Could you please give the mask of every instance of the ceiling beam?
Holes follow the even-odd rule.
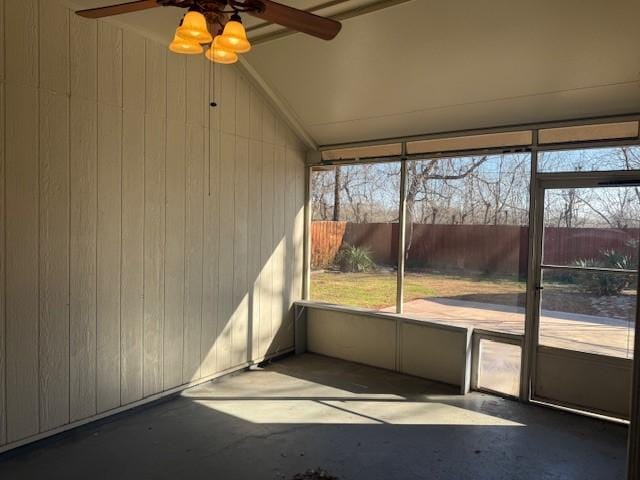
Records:
[[[329,16],[332,20],[342,21],[378,11],[409,2],[414,0],[377,0],[370,3],[352,8]],[[254,45],[257,45],[299,33],[293,30],[282,28],[278,28],[277,30],[252,37],[250,42]],[[334,6],[344,4],[349,0],[332,0],[307,10],[307,11],[315,13]],[[247,29],[248,32],[256,32],[273,24],[266,22],[254,26]]]

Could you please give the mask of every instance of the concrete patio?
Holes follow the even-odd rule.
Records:
[[[540,344],[554,347],[625,358],[631,358],[633,349],[633,324],[621,319],[543,310],[540,325]],[[520,334],[524,334],[524,308],[514,307],[477,302],[432,298],[409,301],[404,303],[404,314],[412,318],[448,324],[472,327],[486,330]],[[392,307],[384,311],[393,311]]]

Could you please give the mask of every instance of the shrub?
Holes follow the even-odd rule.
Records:
[[[341,248],[336,257],[336,264],[342,272],[357,273],[367,272],[375,269],[376,266],[371,257],[371,251],[366,248],[349,245],[346,245]]]
[[[636,269],[637,265],[637,261],[630,255],[626,255],[620,252],[613,250],[603,250],[602,254],[605,260],[605,264],[610,268],[614,268],[626,270],[632,270]]]
[[[615,273],[595,272],[584,271],[575,274],[575,281],[586,291],[601,296],[609,296],[618,295],[625,289],[630,287],[632,280],[629,275]],[[601,252],[602,259],[579,259],[574,262],[574,266],[585,267],[609,268],[631,270],[636,268],[636,262],[631,256],[623,254],[614,250],[605,250]]]

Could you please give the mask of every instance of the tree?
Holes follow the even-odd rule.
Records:
[[[427,200],[429,182],[435,180],[457,180],[465,178],[472,174],[483,164],[487,161],[488,156],[472,157],[470,164],[463,164],[457,168],[453,168],[454,171],[443,173],[439,172],[439,163],[443,160],[435,159],[409,162],[408,167],[408,174],[406,194],[406,224],[408,228],[405,255],[408,257],[413,241],[413,225],[416,214],[416,202]],[[436,211],[434,208],[434,221]]]
[[[342,189],[342,183],[341,166],[336,166],[335,169],[334,192],[333,211],[333,221],[339,221],[340,219],[341,208],[340,193]]]

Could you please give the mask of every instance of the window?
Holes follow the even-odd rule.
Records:
[[[539,155],[538,166],[538,172],[566,172],[632,170],[640,170],[640,146],[626,146],[622,147],[570,150],[541,152]]]
[[[378,310],[395,311],[397,284],[398,229],[400,162],[357,165],[347,165],[315,168],[312,172],[311,275],[310,294],[313,301]]]
[[[478,388],[517,397],[520,389],[521,361],[521,349],[520,345],[482,338],[478,342],[477,349],[478,347],[477,384]]]
[[[404,289],[404,312],[418,318],[463,326],[472,326],[488,330],[523,333],[527,270],[530,160],[530,154],[505,154],[412,161],[408,163],[407,188],[407,230]]]

